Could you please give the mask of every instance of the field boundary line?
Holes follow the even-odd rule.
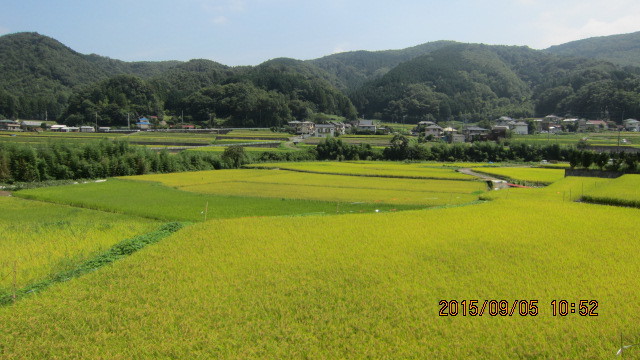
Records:
[[[240,180],[232,183],[257,184],[278,185],[292,186],[311,187],[329,188],[336,189],[361,189],[368,190],[391,191],[399,191],[417,193],[440,194],[441,192],[434,191],[416,190],[412,190],[392,188],[381,188],[362,186],[345,186],[329,185],[307,184],[288,183],[282,182],[283,183],[273,182],[261,182],[245,180]],[[448,191],[447,194],[451,193],[456,194],[469,194],[471,193],[459,191]],[[200,186],[200,184],[193,185],[188,185],[180,187],[180,189],[185,188],[191,187]],[[223,182],[226,183],[231,183],[233,182]],[[205,185],[210,185],[208,184],[202,184]]]
[[[171,222],[163,225],[156,231],[120,241],[109,249],[77,265],[74,269],[61,272],[52,275],[48,278],[28,285],[12,293],[8,293],[0,296],[0,306],[4,306],[12,304],[28,295],[40,292],[55,284],[65,282],[72,279],[80,277],[126,257],[144,248],[149,245],[154,244],[183,228],[189,223]]]
[[[297,169],[281,167],[273,166],[275,167],[261,166],[244,166],[244,168],[254,169],[275,170],[279,170],[296,172],[318,174],[332,175],[347,176],[370,177],[387,178],[406,179],[429,180],[439,180],[462,181],[478,181],[474,178],[468,179],[433,177],[417,176],[395,175],[364,174],[339,173],[308,170]]]
[[[554,183],[552,182],[547,182],[531,181],[515,179],[507,176],[497,175],[490,173],[477,170],[469,169],[472,172],[485,176],[494,178],[500,180],[504,180],[510,182],[514,184],[529,186],[534,186],[538,187],[541,186],[545,187]]]
[[[580,197],[579,201],[582,202],[597,205],[614,206],[619,207],[636,208],[640,208],[640,201],[634,200],[629,200],[600,196],[584,195]]]

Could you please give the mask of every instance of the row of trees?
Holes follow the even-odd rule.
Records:
[[[395,135],[392,139],[390,145],[381,152],[375,151],[368,145],[354,145],[346,144],[338,139],[329,138],[319,144],[316,148],[318,160],[357,160],[361,159],[403,161],[434,161],[451,162],[455,161],[488,162],[514,161],[519,162],[537,162],[545,160],[569,161],[571,168],[580,167],[587,168],[595,166],[603,170],[609,170],[635,172],[640,161],[640,154],[624,153],[600,153],[568,146],[561,146],[557,144],[543,145],[536,145],[521,143],[500,144],[493,142],[458,143],[452,144],[439,143],[432,146],[425,145],[402,135]]]
[[[218,156],[202,153],[188,152],[172,155],[165,151],[159,153],[140,147],[131,146],[128,142],[103,140],[99,142],[91,143],[80,146],[63,143],[55,143],[45,144],[36,148],[26,144],[0,143],[0,183],[29,182],[56,180],[103,178],[107,177],[200,170],[217,169],[227,166]]]
[[[576,150],[572,149],[569,153],[568,158],[571,168],[581,168],[588,169],[594,166],[601,170],[620,171],[634,173],[638,171],[638,166],[640,162],[640,153],[628,153],[620,152],[611,154],[603,152],[599,153],[587,150]]]
[[[282,153],[265,152],[259,155],[248,154],[240,146],[231,146],[220,155],[197,152],[183,152],[173,155],[165,151],[155,152],[144,148],[131,146],[128,142],[104,140],[79,146],[73,146],[60,142],[46,144],[36,148],[25,144],[0,143],[0,183],[33,182],[56,180],[102,178],[108,177],[229,168],[236,168],[251,162],[333,160],[445,161],[480,162],[518,161],[535,162],[545,159],[549,160],[568,161],[571,167],[591,168],[595,166],[602,170],[637,172],[640,161],[640,154],[628,153],[602,153],[555,144],[547,145],[535,145],[516,143],[507,145],[487,142],[448,144],[440,143],[430,147],[400,135],[395,135],[390,146],[381,151],[377,151],[367,144],[352,145],[335,138],[327,138],[314,149],[302,152]]]

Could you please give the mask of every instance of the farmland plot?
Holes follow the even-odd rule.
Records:
[[[413,209],[425,206],[412,205],[351,202],[338,204],[327,201],[301,200],[245,196],[207,195],[179,190],[157,183],[119,179],[110,179],[102,183],[93,183],[24,190],[16,193],[16,196],[86,208],[133,215],[167,221],[202,221],[207,219],[258,216],[275,216],[364,212]]]
[[[9,197],[0,197],[0,206],[3,210],[0,222],[0,296],[57,272],[67,270],[82,261],[124,239],[148,232],[160,224],[151,220],[76,208],[31,201]]]
[[[586,193],[586,194],[583,198],[585,201],[602,204],[640,207],[640,175],[634,174],[627,174],[619,178],[611,180],[605,185]]]
[[[471,176],[455,172],[455,169],[442,167],[438,168],[429,163],[424,163],[408,164],[392,162],[379,162],[365,161],[357,162],[316,162],[282,163],[254,164],[248,166],[255,168],[277,168],[331,174],[358,175],[390,177],[403,177],[429,179],[458,180],[476,180]]]
[[[60,286],[40,296],[0,310],[0,322],[6,325],[0,335],[6,356],[15,357],[139,358],[144,357],[209,358],[386,358],[603,358],[613,356],[618,348],[622,331],[630,343],[636,342],[640,314],[634,309],[640,298],[635,288],[640,272],[635,249],[640,245],[640,232],[634,222],[639,210],[555,201],[523,201],[514,197],[474,206],[398,213],[326,217],[227,219],[197,224],[148,249],[108,268]],[[537,300],[537,315],[458,315],[439,316],[441,300]],[[552,300],[597,300],[597,316],[553,315]],[[592,220],[606,217],[607,229]]]
[[[485,203],[467,206],[335,216],[263,217],[283,214],[276,204],[286,200],[191,193],[181,188],[221,189],[248,193],[261,187],[276,194],[286,189],[303,194],[302,186],[326,193],[383,190],[417,193],[436,184],[451,194],[467,194],[465,186],[482,182],[371,178],[265,170],[241,170],[159,175],[110,180],[105,183],[22,191],[19,195],[154,217],[178,218],[193,211],[198,221],[203,201],[220,202],[210,221],[197,223],[119,262],[0,309],[0,353],[7,358],[371,358],[596,359],[613,357],[620,346],[621,333],[625,344],[640,343],[637,280],[640,276],[638,209],[595,205],[574,202],[585,194],[616,190],[612,184],[621,179],[562,178],[546,188],[502,190],[482,193]],[[489,307],[474,315],[468,305],[471,300],[508,302],[506,313]],[[305,212],[308,204],[327,204],[333,210],[338,203],[287,199],[288,214]],[[579,301],[589,300],[588,315],[580,315]],[[567,299],[567,312],[551,305]],[[527,305],[525,310],[508,311],[517,302]],[[398,173],[397,163],[385,171]]]
[[[515,167],[493,167],[491,168],[473,168],[472,170],[508,179],[512,181],[539,184],[550,184],[563,178],[564,176],[564,169],[537,168]]]
[[[421,179],[407,179],[349,176],[294,172],[278,170],[235,170],[213,171],[132,177],[126,179],[158,181],[181,190],[206,194],[231,195],[295,199],[320,200],[344,202],[360,202],[394,204],[409,204],[431,206],[466,203],[477,200],[477,195],[485,191],[487,187],[485,183],[477,181],[456,181]]]

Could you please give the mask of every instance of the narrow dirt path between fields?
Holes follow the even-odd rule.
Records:
[[[480,173],[474,171],[469,168],[461,168],[457,170],[457,171],[464,174],[477,177],[482,179],[483,180],[491,181],[496,180],[503,180],[505,179],[500,179],[486,174]]]
[[[0,191],[0,197],[4,196],[7,197],[11,196],[11,193],[7,191]]]
[[[509,187],[504,179],[497,178],[487,174],[476,172],[468,168],[461,168],[456,171],[461,173],[479,178],[485,181],[490,182],[488,186],[492,189],[500,189]]]

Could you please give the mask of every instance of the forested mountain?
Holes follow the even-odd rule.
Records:
[[[308,118],[317,112],[355,118],[356,111],[348,97],[335,86],[342,82],[334,76],[311,64],[291,59],[275,59],[255,67],[230,67],[208,60],[199,59],[186,62],[125,62],[95,55],[79,54],[55,40],[35,33],[20,33],[0,37],[0,116],[15,118],[57,119],[68,124],[94,123],[96,119],[102,124],[116,126],[126,125],[127,116],[155,115],[161,117],[167,114],[184,115],[186,120],[204,124],[211,121],[237,126],[275,126],[296,118]]]
[[[592,58],[604,60],[623,66],[633,66],[640,67],[640,32],[633,32],[635,33],[596,37],[575,41],[560,45],[549,47],[546,51],[559,55],[563,55]]]
[[[0,114],[10,117],[37,117],[42,118],[46,115],[50,118],[58,118],[66,107],[72,88],[87,84],[119,74],[132,74],[144,77],[160,74],[177,65],[176,61],[158,62],[126,62],[95,55],[84,55],[76,52],[52,38],[35,33],[16,33],[0,37]]]
[[[322,69],[338,78],[340,82],[338,85],[342,90],[353,90],[359,88],[367,81],[379,78],[399,64],[418,56],[426,54],[441,48],[456,43],[451,41],[436,41],[400,50],[372,51],[354,51],[335,54],[313,60],[309,60],[308,62]]]
[[[268,61],[242,72],[234,78],[228,80],[231,82],[248,81],[258,88],[268,91],[274,91],[286,95],[289,101],[292,114],[295,118],[308,118],[313,114],[318,112],[343,116],[350,119],[355,119],[357,114],[355,108],[348,97],[334,86],[338,80],[321,69],[298,60],[281,58]]]
[[[640,117],[640,67],[622,67],[606,61],[585,57],[555,55],[550,52],[573,52],[595,57],[608,51],[614,53],[612,45],[592,38],[543,51],[514,46],[493,46],[442,41],[429,43],[401,50],[348,52],[307,61],[284,58],[273,59],[256,66],[230,67],[210,60],[198,59],[185,62],[125,62],[96,55],[82,55],[51,38],[33,32],[0,36],[0,117],[41,119],[48,118],[75,125],[94,122],[97,118],[102,125],[125,126],[127,116],[152,116],[169,119],[184,115],[184,121],[204,126],[217,125],[240,126],[279,126],[292,119],[321,119],[325,114],[343,116],[351,120],[361,115],[385,120],[415,122],[422,120],[490,120],[503,115],[514,117],[544,116],[551,113],[619,121],[628,117]],[[620,35],[621,53],[631,54],[640,48],[633,45],[634,34]],[[590,51],[582,50],[589,43]]]
[[[554,113],[592,118],[609,118],[620,122],[623,116],[640,116],[640,80],[635,69],[624,70],[610,63],[602,61],[552,55],[525,47],[480,45],[474,44],[456,44],[439,49],[401,64],[379,79],[368,82],[350,95],[355,105],[366,116],[397,121],[404,120],[411,122],[430,119],[444,121],[450,119],[468,120],[493,119],[503,115],[518,117],[541,116]]]

